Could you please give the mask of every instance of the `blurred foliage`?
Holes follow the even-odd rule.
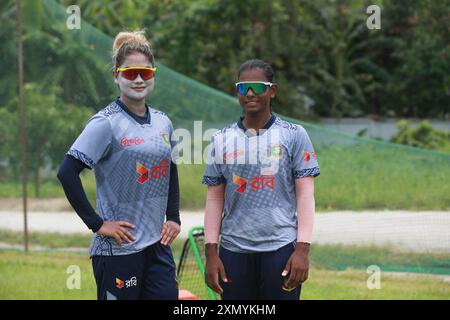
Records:
[[[368,30],[366,8],[374,1],[362,0],[343,1],[339,0],[295,1],[291,0],[261,0],[251,5],[245,1],[177,0],[121,0],[99,1],[79,0],[82,18],[109,36],[114,37],[119,31],[145,28],[154,48],[157,59],[171,68],[221,91],[234,95],[234,83],[239,65],[247,59],[257,57],[270,62],[276,70],[279,94],[274,103],[275,111],[295,118],[310,119],[318,116],[353,117],[368,115],[408,117],[424,117],[449,118],[450,114],[450,30],[448,22],[450,15],[450,0],[435,1],[425,0],[393,0],[375,1],[381,8],[381,30]],[[95,42],[86,44],[76,32],[64,32],[62,26],[47,19],[39,18],[44,10],[44,4],[52,1],[29,0],[23,2],[26,80],[31,81],[39,80],[48,85],[61,85],[64,100],[98,109],[107,103],[116,91],[112,81],[106,81],[105,75],[109,75],[109,57],[97,57]],[[2,42],[0,67],[4,70],[0,85],[0,106],[16,93],[17,87],[15,43],[13,35],[15,31],[15,1],[5,0],[0,4],[2,23],[0,38]],[[73,3],[69,0],[59,0],[65,7]],[[44,72],[42,63],[49,66]]]
[[[96,1],[80,0],[79,4],[84,19],[112,37],[120,31],[126,29],[145,28],[154,46],[157,58],[170,67],[208,85],[233,95],[237,69],[241,63],[250,58],[258,57],[270,62],[276,70],[280,91],[274,105],[277,112],[297,118],[311,118],[317,116],[340,116],[353,117],[371,114],[380,116],[425,117],[449,118],[450,114],[450,30],[448,22],[450,15],[450,0],[435,1],[427,0],[394,0],[374,1],[354,0],[350,1],[338,0],[297,1],[289,0],[261,0],[251,4],[240,0],[218,1],[204,0]],[[365,23],[368,16],[365,9],[372,4],[378,4],[381,8],[381,30],[368,30]],[[71,0],[60,0],[67,6]]]
[[[391,142],[403,144],[411,146],[435,150],[439,151],[450,152],[450,132],[448,132],[432,128],[428,121],[424,121],[420,122],[417,128],[411,128],[409,121],[403,120],[398,122],[396,126],[399,131],[391,138]]]
[[[35,196],[39,198],[39,188],[41,183],[40,172],[43,168],[52,169],[61,162],[67,150],[67,146],[72,144],[81,131],[92,114],[92,110],[88,108],[66,103],[61,99],[61,88],[54,86],[45,86],[35,83],[27,83],[25,87],[25,102],[27,109],[25,122],[27,134],[26,138],[27,144],[29,173],[33,175],[33,181],[35,189]],[[6,176],[13,181],[19,179],[19,144],[18,140],[19,130],[17,108],[19,97],[15,96],[6,107],[0,108],[0,130],[1,142],[0,155],[10,170]]]

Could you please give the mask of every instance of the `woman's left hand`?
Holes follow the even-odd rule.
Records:
[[[161,232],[161,243],[164,245],[170,245],[175,238],[177,237],[180,232],[180,225],[173,221],[166,221]]]
[[[307,280],[309,273],[309,244],[305,243],[297,243],[295,251],[291,255],[282,274],[283,277],[287,277],[283,286],[288,290],[296,287]]]

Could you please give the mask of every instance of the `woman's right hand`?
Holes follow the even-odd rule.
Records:
[[[224,268],[224,266],[220,258],[217,253],[217,244],[206,244],[206,250],[205,254],[206,256],[205,277],[206,285],[214,291],[219,294],[223,294],[223,290],[219,283],[219,275],[223,282],[227,283],[228,281]]]
[[[121,246],[123,241],[127,241],[129,243],[134,242],[135,238],[126,228],[131,228],[132,229],[136,227],[130,223],[123,221],[105,221],[101,227],[97,232],[97,234],[113,238],[118,242],[119,246]]]

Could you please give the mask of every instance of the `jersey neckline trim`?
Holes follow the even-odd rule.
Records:
[[[118,98],[117,98],[115,102],[118,106],[120,106],[122,110],[126,112],[132,119],[140,125],[142,125],[146,124],[151,125],[151,120],[150,109],[147,104],[145,104],[146,110],[146,115],[142,117],[135,114],[131,112],[125,104]]]
[[[273,113],[271,117],[268,121],[260,130],[268,130],[274,123],[276,119],[276,117]],[[242,116],[237,123],[237,126],[246,133],[249,130],[243,125],[243,121],[244,117]]]

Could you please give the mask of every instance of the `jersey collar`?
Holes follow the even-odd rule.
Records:
[[[272,126],[276,119],[276,117],[273,113],[271,117],[261,130],[267,130]],[[244,117],[242,116],[237,123],[238,127],[244,131],[244,134],[248,129],[243,125],[243,121]]]
[[[146,124],[151,124],[151,117],[149,108],[147,104],[145,104],[147,110],[145,116],[139,116],[130,111],[126,105],[118,98],[116,100],[116,104],[120,106],[125,112],[139,124],[141,125]]]

